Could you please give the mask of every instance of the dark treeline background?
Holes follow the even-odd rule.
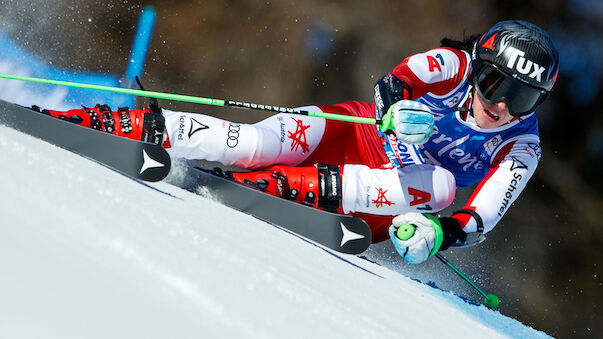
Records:
[[[143,77],[147,89],[291,107],[309,104],[331,104],[348,100],[372,101],[372,88],[375,81],[409,55],[436,47],[444,36],[461,39],[465,35],[482,33],[499,20],[524,19],[541,26],[553,36],[561,53],[561,71],[554,92],[539,110],[543,157],[536,173],[522,195],[484,243],[475,248],[450,253],[459,266],[502,299],[501,312],[554,336],[563,337],[600,337],[603,332],[600,302],[603,298],[601,274],[603,234],[601,225],[603,205],[603,119],[601,101],[603,46],[603,3],[595,0],[486,1],[464,0],[449,2],[431,0],[397,1],[259,1],[243,0],[209,1],[176,0],[168,1],[22,1],[3,0],[0,29],[55,66],[88,71],[123,75],[140,10],[150,3],[157,11],[157,22]],[[206,107],[165,101],[166,108],[206,113],[241,122],[255,122],[268,115],[261,112]],[[463,202],[470,190],[457,195],[457,204]]]

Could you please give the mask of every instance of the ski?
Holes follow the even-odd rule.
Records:
[[[364,220],[350,216],[332,213],[316,209],[267,194],[245,185],[216,175],[209,170],[196,167],[179,159],[174,166],[178,168],[178,175],[168,177],[165,181],[195,193],[202,192],[208,192],[211,197],[230,207],[286,229],[336,251],[351,254],[358,254],[364,252],[371,243],[371,230]]]
[[[27,108],[0,100],[0,123],[7,126],[88,158],[92,159],[130,176],[139,179],[152,182],[163,180],[169,173],[171,166],[171,160],[168,154],[162,146],[120,137],[58,119]]]

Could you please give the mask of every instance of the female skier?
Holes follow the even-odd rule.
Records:
[[[463,42],[443,38],[441,47],[408,57],[375,84],[375,103],[351,101],[329,106],[308,106],[299,109],[382,119],[383,126],[359,124],[281,113],[254,124],[239,124],[204,115],[163,110],[165,133],[162,137],[163,123],[153,111],[123,109],[113,112],[102,106],[64,112],[48,111],[51,115],[74,121],[74,116],[83,124],[131,138],[160,141],[173,157],[217,161],[253,171],[226,173],[231,179],[252,185],[267,193],[325,210],[354,215],[367,220],[372,230],[374,243],[390,237],[401,257],[411,263],[419,263],[438,252],[452,246],[468,246],[482,241],[485,233],[493,229],[523,189],[535,170],[541,154],[535,109],[544,101],[554,85],[559,67],[558,52],[549,35],[537,26],[524,21],[506,21],[498,23],[481,36],[474,36]],[[447,216],[436,218],[432,216],[452,203],[456,188],[471,186],[477,182],[477,187],[463,208]],[[407,222],[417,227],[412,237],[403,241],[396,236],[397,229]]]

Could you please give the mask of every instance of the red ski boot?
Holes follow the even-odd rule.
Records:
[[[127,107],[119,107],[117,111],[112,111],[108,105],[97,105],[93,108],[87,107],[67,111],[41,110],[37,106],[33,106],[32,109],[57,118],[119,136],[151,143],[156,144],[162,143],[165,126],[165,120],[161,113],[160,108],[148,110],[148,108],[138,109],[130,109]]]
[[[266,193],[317,208],[333,212],[337,212],[340,208],[342,191],[341,186],[341,175],[338,166],[330,166],[320,164],[310,167],[273,166],[260,171],[248,172],[235,172],[229,173],[234,180],[254,187]]]

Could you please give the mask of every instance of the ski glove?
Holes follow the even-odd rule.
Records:
[[[389,229],[389,235],[398,253],[408,262],[414,264],[422,263],[429,257],[435,255],[438,251],[442,243],[443,237],[442,229],[437,218],[427,214],[412,212],[397,216],[393,219],[392,224]]]
[[[434,125],[434,117],[428,106],[417,101],[407,100],[401,100],[391,106],[383,117],[383,123],[381,127],[381,132],[393,131],[399,140],[404,143],[420,145],[426,143],[433,131]]]

